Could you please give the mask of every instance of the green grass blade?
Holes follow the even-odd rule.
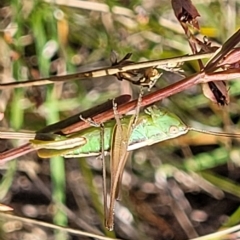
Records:
[[[233,195],[239,198],[240,198],[240,185],[234,182],[229,179],[225,178],[222,176],[220,176],[212,172],[200,172],[201,176],[214,185],[218,187],[224,191]]]
[[[63,158],[59,156],[60,157],[54,157],[50,159],[50,173],[52,181],[52,197],[55,201],[64,205],[65,205],[66,196],[65,195],[66,186],[65,177],[65,167],[64,160]],[[47,99],[48,105],[47,123],[49,124],[55,122],[59,120],[59,115],[56,106],[56,102],[53,96],[49,90],[49,94]],[[68,221],[66,213],[57,208],[53,218],[53,222],[58,225],[65,226],[66,226]],[[56,230],[56,234],[55,237],[59,240],[66,239],[66,233]]]

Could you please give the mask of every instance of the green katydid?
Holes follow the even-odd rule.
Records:
[[[111,151],[112,155],[116,150],[119,156],[118,163],[116,163],[112,169],[114,172],[112,178],[115,182],[111,190],[113,193],[118,194],[122,173],[124,169],[126,158],[121,158],[121,154],[125,152],[125,148],[115,149],[122,144],[114,144],[112,149],[113,141],[125,141],[127,151],[130,151],[154,144],[162,141],[177,137],[186,133],[190,130],[223,136],[232,136],[239,137],[238,134],[217,133],[191,128],[184,124],[181,119],[174,114],[165,109],[154,106],[146,108],[144,112],[139,113],[138,117],[135,123],[133,125],[133,116],[125,116],[119,120],[123,132],[126,133],[119,138],[117,133],[114,129],[118,120],[114,119],[106,122],[104,126],[103,142],[101,139],[101,128],[91,127],[79,132],[64,136],[53,135],[49,134],[45,135],[45,133],[37,134],[35,138],[30,140],[31,144],[37,151],[39,156],[43,158],[53,157],[51,156],[61,155],[67,158],[74,157],[80,157],[97,156],[101,155],[102,141],[104,153]],[[113,227],[113,210],[114,206],[112,202],[107,218],[106,225],[110,231]],[[112,195],[113,200],[115,200],[117,195]],[[54,139],[50,140],[48,136],[53,136]],[[46,135],[48,140],[44,139]]]
[[[138,119],[129,139],[127,150],[130,151],[154,144],[159,142],[177,137],[187,133],[189,131],[198,131],[203,133],[229,137],[230,136],[239,137],[239,134],[207,131],[190,127],[189,127],[176,115],[163,108],[159,108],[154,105],[145,109],[144,112],[139,113]],[[47,140],[42,139],[45,135],[45,133],[37,134],[35,138],[29,140],[41,158],[47,158],[60,155],[66,158],[79,157],[99,156],[101,152],[101,148],[100,129],[95,127],[90,127],[82,131],[64,136],[62,136],[55,134],[55,140]],[[108,121],[104,125],[104,149],[105,153],[110,151],[113,138],[113,130],[117,120],[113,119]],[[132,115],[127,115],[120,119],[122,127],[127,128],[132,120]],[[71,145],[67,145],[70,141]],[[79,142],[83,144],[78,145]],[[21,135],[24,136],[25,132]],[[52,135],[51,133],[46,135]]]

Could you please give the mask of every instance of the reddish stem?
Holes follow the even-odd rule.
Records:
[[[184,90],[188,88],[197,83],[198,83],[198,80],[202,78],[205,74],[204,72],[201,72],[186,78],[178,82],[159,90],[155,92],[149,94],[143,97],[141,105],[143,107],[148,106],[155,103],[156,102],[175,94]],[[88,128],[89,124],[84,122],[79,122],[77,123],[72,125],[67,127],[67,128],[62,129],[63,134],[69,134],[83,129],[86,128],[86,123]],[[93,120],[98,123],[104,122],[114,117],[114,114],[112,109],[109,110],[103,113],[97,115],[93,117]],[[118,112],[121,114],[125,114],[130,111],[136,108],[137,104],[137,100],[133,100],[133,101],[118,106]]]

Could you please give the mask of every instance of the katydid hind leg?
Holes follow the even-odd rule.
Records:
[[[142,97],[143,93],[143,89],[141,87],[140,93],[138,99],[137,107],[135,115],[130,119],[128,126],[122,125],[120,119],[117,109],[117,105],[113,102],[113,109],[116,121],[116,124],[113,131],[112,142],[110,167],[111,173],[111,181],[110,198],[110,202],[107,219],[106,226],[109,230],[113,230],[114,220],[114,210],[115,200],[119,197],[120,193],[121,186],[123,173],[126,162],[129,154],[127,150],[129,139],[134,128],[136,126],[141,105]]]
[[[110,196],[110,200],[106,224],[106,228],[109,230],[113,230],[114,222],[114,213],[115,201],[119,193],[118,192],[120,188],[119,185],[121,184],[120,182],[122,173],[121,172],[124,168],[125,162],[126,162],[128,142],[127,127],[122,125],[117,111],[117,107],[115,103],[113,101],[113,110],[115,115],[116,123],[113,130],[112,141],[111,145],[112,144],[110,156],[110,165],[111,179]]]
[[[114,134],[114,144],[112,145],[111,154],[111,160],[110,164],[111,174],[111,180],[110,199],[110,203],[108,213],[107,222],[106,227],[110,230],[114,229],[113,228],[114,222],[114,211],[115,201],[117,197],[119,194],[119,188],[120,190],[122,172],[124,168],[128,154],[127,153],[127,143],[128,137],[127,139],[127,134],[120,134],[119,128],[115,125]],[[126,130],[125,133],[127,132]]]
[[[116,125],[118,133],[115,133],[115,135],[119,135],[122,141],[121,142],[121,149],[126,149],[123,151],[123,155],[118,156],[123,158],[123,162],[127,162],[126,161],[128,157],[127,147],[128,145],[129,136],[128,133],[125,137],[126,132],[127,133],[126,129],[124,129],[121,123],[121,122],[117,108],[117,106],[115,103],[113,106],[114,115],[116,120]],[[126,164],[123,164],[121,165],[120,174],[118,178],[118,181],[115,192],[115,199],[120,199],[121,197],[121,190],[122,178],[125,165]]]

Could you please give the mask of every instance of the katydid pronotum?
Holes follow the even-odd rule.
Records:
[[[209,134],[213,134],[221,136],[226,136],[240,137],[238,134],[232,134],[217,132],[211,132],[192,128],[183,123],[181,119],[174,114],[165,109],[159,108],[155,106],[147,107],[144,112],[139,113],[136,123],[133,126],[130,136],[126,135],[128,140],[127,145],[127,151],[131,151],[137,149],[157,143],[166,140],[174,138],[187,133],[189,130],[198,131]],[[34,148],[36,149],[39,156],[43,158],[47,158],[58,155],[68,158],[75,157],[99,156],[101,153],[101,143],[100,128],[92,127],[79,132],[64,136],[52,135],[56,140],[47,140],[42,138],[45,137],[45,133],[39,134],[36,135],[35,139],[29,140]],[[104,124],[104,129],[103,142],[104,154],[110,151],[112,147],[113,138],[117,139],[114,135],[114,129],[116,125],[116,119],[112,119]],[[134,117],[128,115],[119,119],[120,123],[122,129],[129,129]],[[118,171],[117,185],[115,191],[117,195],[125,162],[120,165],[116,165],[120,168],[113,171]],[[113,216],[109,213],[107,217],[107,226],[110,230],[114,227],[110,224],[113,220]],[[46,134],[47,138],[52,134]],[[113,146],[117,147],[117,143]],[[5,137],[8,135],[5,132]]]

